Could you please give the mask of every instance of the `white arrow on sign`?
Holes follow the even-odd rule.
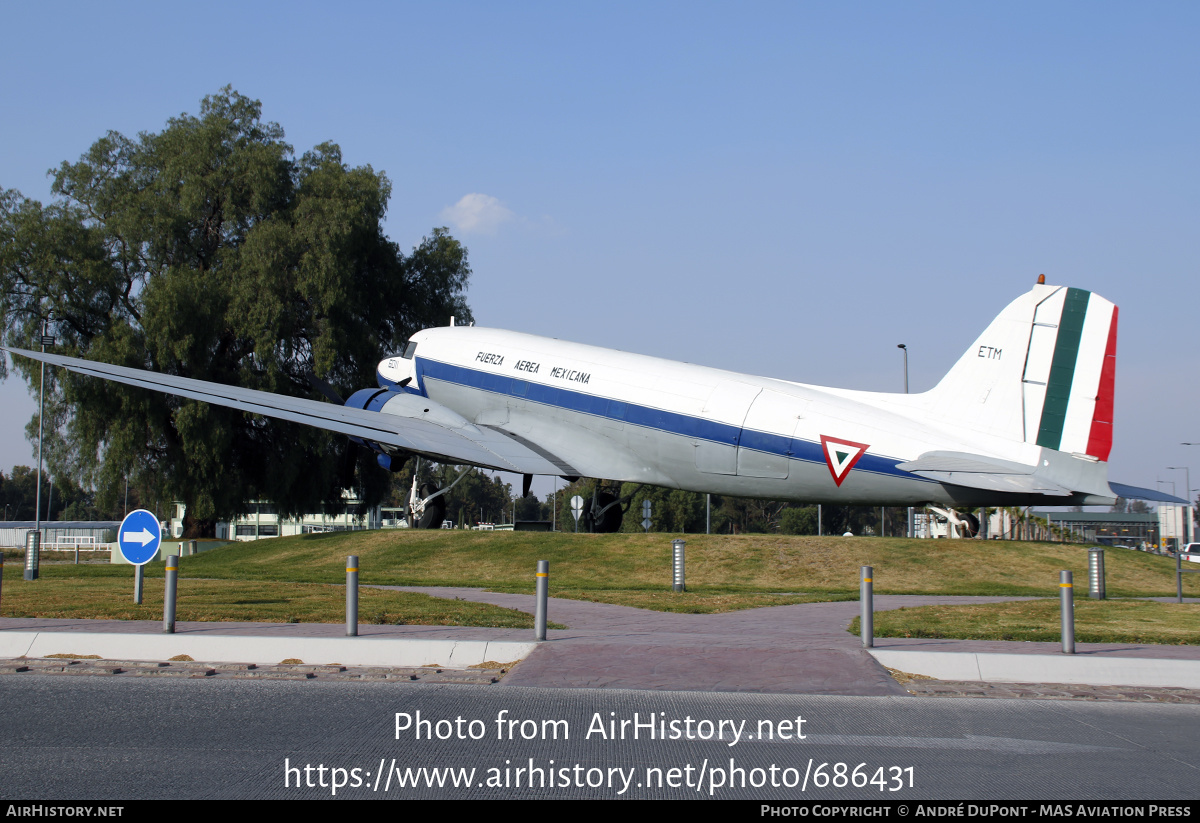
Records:
[[[121,536],[122,541],[129,543],[139,542],[143,547],[154,540],[155,536],[147,529],[144,526],[140,532],[123,532]]]

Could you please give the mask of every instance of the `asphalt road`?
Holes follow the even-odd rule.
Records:
[[[1200,781],[1200,707],[1168,704],[562,689],[374,683],[44,676],[27,674],[0,677],[0,796],[6,799],[50,800],[168,798],[331,798],[360,798],[739,798],[823,801],[857,799],[900,800],[1159,800],[1196,798]],[[635,740],[632,720],[664,722],[668,740],[641,727]]]

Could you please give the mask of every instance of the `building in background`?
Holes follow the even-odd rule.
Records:
[[[96,545],[104,546],[103,551],[108,552],[107,542],[115,541],[120,521],[44,521],[40,522],[42,535],[41,545],[43,550],[69,550],[78,544],[84,552]],[[26,544],[26,534],[35,529],[35,521],[0,521],[0,547],[9,548],[23,548]]]
[[[263,538],[304,534],[382,528],[383,524],[380,506],[368,507],[346,490],[343,494],[344,504],[318,513],[309,513],[293,517],[280,515],[275,504],[264,501],[254,501],[249,504],[250,511],[231,520],[217,522],[215,537],[219,540],[246,541]],[[178,539],[184,533],[185,503],[175,502],[175,515],[170,522],[170,537]]]

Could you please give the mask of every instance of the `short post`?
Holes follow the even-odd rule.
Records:
[[[1089,598],[1102,600],[1106,598],[1104,548],[1089,548]]]
[[[79,565],[79,543],[76,541],[74,549],[74,565]]]
[[[139,605],[143,604],[144,579],[144,565],[137,565],[135,568],[135,581],[134,600],[135,604]]]
[[[26,545],[24,575],[24,580],[37,580],[39,575],[40,535],[40,531],[29,531],[26,535]]]
[[[198,545],[196,540],[189,540],[188,543],[188,552],[189,556],[195,556],[197,553],[197,545]]]
[[[0,605],[2,605],[2,595],[3,573],[3,569],[4,561],[3,552],[4,551],[0,550]]]
[[[860,573],[860,627],[862,644],[864,648],[873,648],[873,566],[862,566]]]
[[[177,581],[179,564],[179,557],[176,555],[166,556],[166,565],[165,569],[166,583],[164,599],[164,610],[163,633],[175,633],[176,611]]]
[[[346,566],[346,637],[354,637],[358,635],[358,556],[348,556]]]
[[[1075,654],[1074,631],[1073,598],[1073,573],[1068,570],[1060,571],[1060,597],[1062,654]]]
[[[681,539],[675,539],[672,544],[673,550],[673,592],[686,592],[685,579],[685,541]]]
[[[536,582],[535,631],[535,640],[540,641],[546,640],[547,611],[548,597],[548,561],[540,559],[537,563]]]

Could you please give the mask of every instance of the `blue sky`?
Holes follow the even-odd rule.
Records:
[[[902,389],[901,341],[909,345],[912,390],[931,387],[1001,309],[1045,272],[1049,282],[1093,290],[1121,306],[1113,479],[1144,486],[1185,477],[1166,466],[1200,466],[1200,449],[1177,444],[1200,440],[1193,340],[1198,286],[1200,7],[1193,3],[501,3],[204,4],[0,2],[0,29],[7,34],[0,72],[0,185],[44,201],[50,195],[46,170],[77,157],[107,131],[154,131],[226,84],[263,103],[264,117],[281,123],[298,153],[329,139],[341,145],[346,162],[385,170],[395,185],[386,226],[392,239],[409,248],[434,226],[447,225],[468,246],[474,273],[468,298],[480,323],[805,382],[880,390]],[[34,408],[23,383],[11,378],[0,386],[0,469],[33,460],[22,430]]]

